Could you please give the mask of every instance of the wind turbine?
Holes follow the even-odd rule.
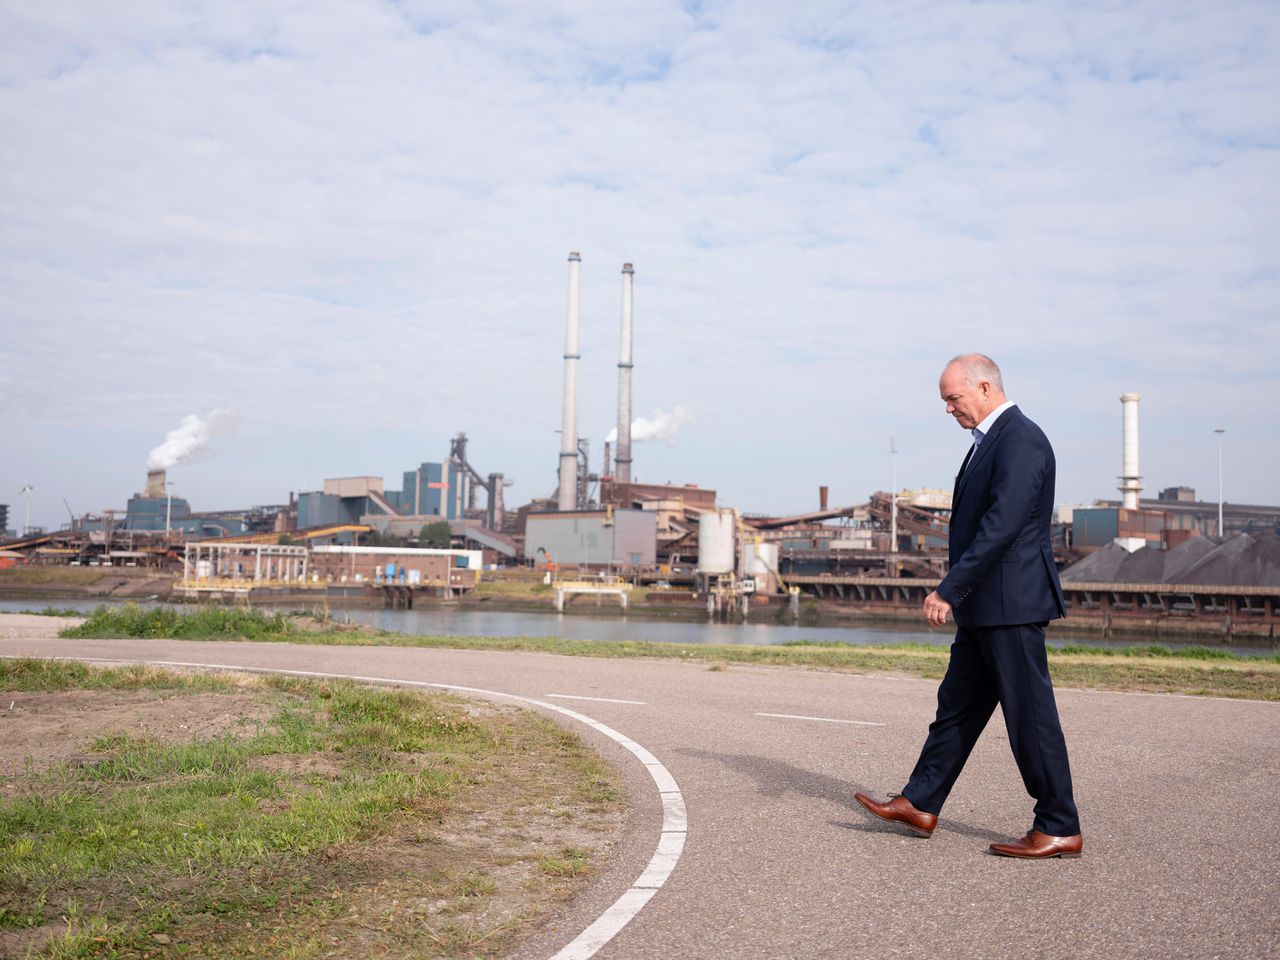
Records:
[[[25,496],[26,500],[23,535],[27,535],[30,530],[30,518],[31,494],[34,489],[33,485],[28,482],[22,486],[19,492],[19,496]]]

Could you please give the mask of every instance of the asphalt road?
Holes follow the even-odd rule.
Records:
[[[1280,785],[1280,704],[1169,696],[1059,690],[1085,840],[1084,857],[1074,861],[1023,862],[988,855],[989,842],[1022,835],[1031,825],[1031,808],[1008,749],[1001,719],[994,718],[957,785],[931,840],[918,839],[873,819],[851,801],[859,788],[880,796],[903,786],[933,714],[936,683],[915,679],[661,661],[615,661],[521,653],[136,640],[76,641],[20,636],[0,629],[0,654],[175,661],[306,671],[470,686],[544,700],[588,715],[629,737],[652,753],[678,781],[688,812],[687,843],[670,879],[630,923],[595,956],[602,958],[1120,958],[1273,958],[1280,955],[1280,846],[1272,820]],[[572,940],[633,884],[653,855],[663,823],[655,782],[632,754],[591,729],[561,717],[617,764],[635,803],[624,838],[609,867],[552,927],[520,947],[519,958],[548,957]]]

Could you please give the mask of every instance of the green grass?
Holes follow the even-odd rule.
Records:
[[[353,857],[408,822],[416,836],[440,823],[481,784],[496,776],[504,757],[564,771],[582,810],[596,809],[601,800],[598,780],[613,784],[612,776],[572,735],[532,712],[496,724],[475,719],[466,705],[451,696],[366,687],[343,681],[175,673],[147,667],[100,669],[77,663],[0,659],[0,690],[7,696],[72,691],[146,691],[171,699],[197,693],[235,695],[241,709],[247,695],[267,706],[263,719],[215,736],[171,743],[124,729],[103,731],[90,740],[88,757],[14,778],[0,795],[0,930],[19,931],[66,919],[69,925],[43,947],[40,957],[136,957],[156,948],[156,935],[182,941],[191,956],[259,956],[251,930],[269,930],[281,946],[276,956],[310,956],[331,935],[314,933],[341,923],[347,907],[335,914],[335,899],[372,875],[391,871],[398,883],[415,878],[377,857]],[[498,889],[495,880],[478,870],[450,872],[441,892],[450,916]],[[394,925],[395,944],[417,944],[413,951],[371,955],[408,955],[441,934],[416,915]],[[514,796],[538,804],[537,788],[522,782],[500,791],[504,803]],[[518,924],[492,940],[497,950]],[[324,759],[321,768],[306,768],[307,757]],[[546,854],[529,855],[535,873]],[[368,908],[386,912],[380,897]]]
[[[289,617],[280,613],[270,614],[247,607],[204,606],[192,611],[179,610],[171,607],[144,607],[132,603],[119,606],[99,607],[89,614],[84,624],[64,630],[61,635],[68,637],[126,637],[194,639],[231,638],[254,640],[285,639],[300,632]]]
[[[26,658],[0,660],[0,690],[20,692],[42,692],[78,689],[95,690],[113,689],[124,690],[150,689],[154,690],[223,691],[234,689],[227,679],[213,674],[178,674],[143,665],[134,665],[106,670],[88,666],[80,662]]]
[[[449,777],[433,769],[411,774],[388,764],[396,753],[431,751],[465,752],[486,740],[482,731],[441,698],[390,690],[374,690],[343,682],[316,684],[289,682],[292,693],[275,690],[276,714],[250,736],[225,735],[187,743],[163,744],[122,731],[96,738],[91,747],[103,757],[76,769],[62,768],[49,772],[43,790],[0,806],[0,861],[0,878],[22,890],[54,878],[70,883],[146,865],[171,868],[243,866],[268,853],[306,853],[350,840],[396,810],[414,809],[448,793]],[[189,677],[139,669],[98,670],[74,664],[20,660],[0,663],[0,690],[92,688],[101,689],[235,690],[229,681],[213,677]],[[265,814],[255,812],[263,802],[284,797],[284,776],[252,766],[257,758],[326,751],[346,754],[352,761],[343,776],[290,799],[281,809]],[[371,741],[368,734],[375,716],[379,733]],[[39,673],[46,679],[36,688],[30,680]],[[266,677],[264,688],[278,686]]]
[[[70,586],[92,586],[113,573],[112,568],[73,568],[60,566],[19,566],[0,570],[0,584],[44,586],[42,585]]]
[[[548,876],[577,876],[590,870],[587,852],[572,848],[565,848],[556,856],[548,856],[543,858],[541,862],[541,868]]]
[[[553,594],[553,587],[540,581],[532,581],[525,579],[483,579],[476,587],[473,595],[477,598],[508,599],[549,599]]]
[[[1048,649],[1050,656],[1060,656],[1083,655],[1109,657],[1139,657],[1202,660],[1214,660],[1234,662],[1267,662],[1280,663],[1280,652],[1271,656],[1243,656],[1226,649],[1195,646],[1171,648],[1160,645],[1143,645],[1127,647],[1111,647],[1101,648],[1088,645],[1066,644],[1060,647]]]

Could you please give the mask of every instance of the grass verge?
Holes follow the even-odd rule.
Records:
[[[553,589],[551,585],[536,581],[507,579],[484,579],[475,587],[474,596],[480,599],[544,599],[552,597]]]
[[[27,585],[93,586],[112,573],[111,568],[74,568],[59,566],[21,566],[0,570],[0,584]]]
[[[84,624],[62,631],[61,636],[70,637],[212,639],[287,640],[302,632],[294,620],[282,613],[267,613],[243,606],[203,606],[190,611],[158,606],[142,606],[131,603],[112,607],[99,607],[88,616]]]
[[[5,735],[16,737],[26,716],[36,724],[24,767],[0,777],[0,955],[20,957],[498,957],[596,867],[621,807],[616,776],[572,734],[532,712],[440,695],[289,678],[178,673],[146,667],[107,669],[43,660],[0,661],[0,690],[9,703]],[[61,716],[79,741],[73,753],[50,751],[48,717]],[[150,729],[121,718],[148,711],[166,722]],[[214,735],[190,736],[212,717],[222,724]]]
[[[554,638],[425,636],[378,632],[323,631],[309,632],[296,626],[297,621],[248,610],[240,614],[254,622],[240,633],[228,620],[222,633],[205,633],[217,621],[215,608],[176,616],[193,618],[201,627],[178,626],[170,632],[128,632],[160,630],[158,611],[124,607],[96,610],[83,625],[63,632],[66,637],[164,636],[230,639],[254,639],[318,644],[457,648],[535,652],[608,658],[661,658],[717,664],[732,663],[787,666],[858,672],[887,672],[940,679],[949,659],[948,647],[905,643],[891,646],[860,646],[802,641],[773,646],[678,644],[638,641],[601,641]],[[1054,682],[1062,686],[1273,700],[1280,700],[1280,655],[1251,657],[1213,648],[1195,647],[1174,649],[1151,645],[1123,648],[1065,647],[1048,651]],[[287,628],[276,632],[272,625],[283,621]]]

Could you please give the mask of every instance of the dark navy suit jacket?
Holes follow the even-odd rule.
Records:
[[[1040,623],[1065,616],[1065,605],[1053,556],[1051,530],[1056,464],[1051,444],[1039,427],[1013,406],[1000,415],[957,478],[952,507],[949,548],[950,570],[936,591],[950,604],[958,627],[982,627]]]

